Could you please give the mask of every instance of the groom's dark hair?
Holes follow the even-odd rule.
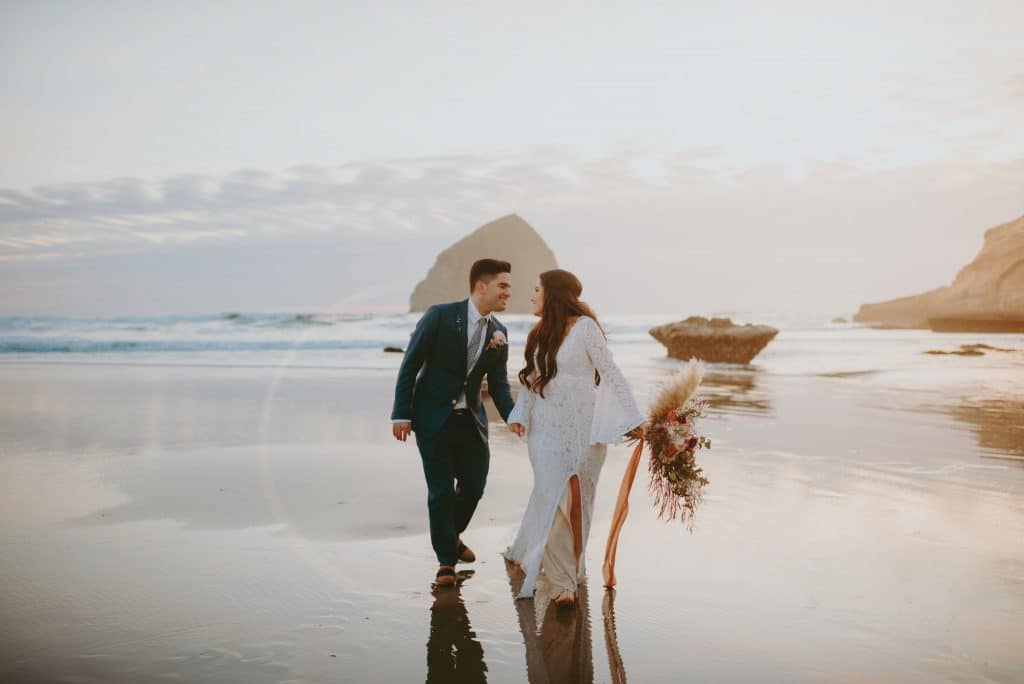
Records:
[[[481,280],[488,283],[496,276],[502,273],[511,273],[511,264],[507,261],[486,258],[475,261],[471,268],[469,277],[470,291],[472,292],[477,281]]]

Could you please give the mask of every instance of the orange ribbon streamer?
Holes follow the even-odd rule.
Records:
[[[614,511],[608,539],[603,567],[604,583],[605,587],[614,587],[616,583],[614,568],[619,534],[627,516],[629,507],[628,499],[644,446],[644,439],[640,437],[631,456],[624,473]]]

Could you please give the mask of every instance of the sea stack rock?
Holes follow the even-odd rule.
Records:
[[[730,319],[693,316],[682,321],[654,327],[649,331],[652,336],[666,347],[670,357],[685,360],[696,358],[709,362],[747,364],[777,335],[778,330],[769,326],[748,324],[741,326],[734,324]]]
[[[424,279],[415,288],[410,298],[410,312],[422,312],[432,304],[463,299],[469,295],[469,272],[473,262],[481,258],[493,258],[509,261],[512,265],[512,293],[506,313],[525,314],[533,313],[530,299],[537,276],[544,271],[557,268],[555,255],[541,237],[529,224],[516,214],[511,214],[486,224],[440,253]]]
[[[1024,331],[1024,216],[1013,221],[990,229],[985,233],[983,247],[974,260],[960,270],[952,284],[920,294],[879,303],[864,304],[854,317],[854,321],[895,327],[930,328],[934,330],[976,332]]]

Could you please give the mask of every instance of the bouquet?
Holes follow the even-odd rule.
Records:
[[[655,506],[659,508],[659,518],[666,520],[678,518],[691,530],[694,513],[703,498],[703,489],[709,482],[696,460],[697,451],[711,448],[711,440],[698,432],[696,422],[705,415],[706,399],[694,396],[703,376],[703,368],[697,360],[691,360],[686,369],[664,388],[653,403],[647,423],[645,437],[650,451],[649,468],[649,489],[655,499]]]
[[[692,521],[697,505],[702,501],[703,489],[709,482],[695,460],[697,451],[711,448],[711,440],[697,431],[696,420],[703,417],[706,401],[694,395],[703,377],[703,367],[699,361],[691,360],[685,369],[664,387],[654,401],[647,421],[631,435],[636,444],[624,473],[612,518],[603,567],[605,587],[614,587],[616,583],[614,571],[619,535],[629,509],[628,498],[645,442],[650,446],[650,491],[655,495],[655,504],[659,509],[659,518],[671,520],[677,517],[692,531]]]

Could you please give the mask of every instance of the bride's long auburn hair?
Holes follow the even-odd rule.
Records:
[[[588,304],[579,299],[582,292],[582,284],[574,274],[562,269],[553,269],[540,274],[539,278],[543,289],[543,297],[541,317],[528,334],[525,351],[526,366],[518,373],[522,387],[530,387],[529,377],[536,369],[538,377],[531,388],[543,397],[543,388],[557,375],[556,355],[567,333],[568,318],[575,316],[589,316],[597,322],[597,317]],[[595,370],[595,383],[600,384],[600,375]],[[604,335],[603,328],[598,321],[598,326]]]

